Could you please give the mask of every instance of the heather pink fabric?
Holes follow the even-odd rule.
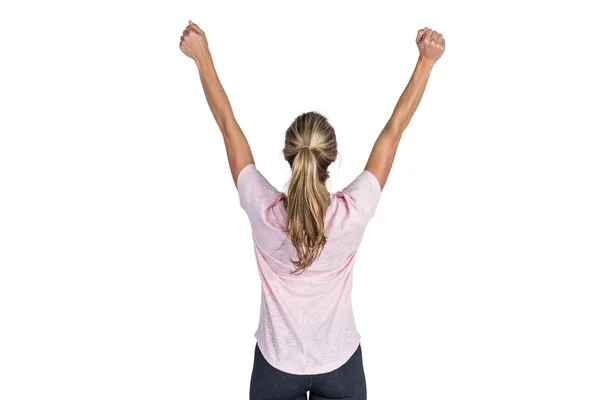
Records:
[[[331,202],[325,215],[325,234],[328,240],[320,256],[303,274],[293,275],[289,273],[292,269],[290,258],[296,259],[296,251],[288,239],[281,247],[286,237],[285,230],[286,212],[283,202],[283,193],[274,188],[253,164],[248,164],[240,173],[237,181],[240,204],[248,216],[250,221],[258,270],[261,281],[261,304],[259,324],[254,336],[263,355],[270,364],[280,370],[292,374],[307,375],[329,372],[343,365],[355,351],[360,343],[361,337],[356,328],[351,302],[352,277],[356,255],[368,222],[374,215],[381,193],[380,185],[376,177],[365,169],[343,190],[330,194]]]

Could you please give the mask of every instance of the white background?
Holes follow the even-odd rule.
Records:
[[[388,119],[413,70],[418,53],[415,41],[417,30],[428,25],[446,37],[446,52],[434,69],[418,111],[405,132],[376,213],[368,227],[355,266],[353,304],[362,344],[369,399],[600,399],[600,258],[598,78],[598,35],[592,2],[477,1],[377,2],[138,1],[70,2],[4,2],[0,9],[1,72],[0,77],[0,399],[246,399],[248,393],[261,298],[248,220],[240,206],[221,135],[208,107],[194,63],[179,50],[179,38],[189,18],[205,30],[218,73],[252,149],[258,169],[280,190],[284,190],[290,170],[281,153],[285,129],[302,112],[314,110],[326,115],[336,130],[340,155],[331,168],[330,190],[339,191],[363,170],[374,141]]]

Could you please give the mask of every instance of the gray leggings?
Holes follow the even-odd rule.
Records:
[[[310,400],[366,400],[367,396],[365,374],[363,368],[361,344],[347,362],[335,370],[325,373],[309,375],[301,375],[286,373],[274,367],[267,362],[256,343],[254,357],[254,361],[250,385],[250,400],[305,400],[309,399],[307,392],[310,391]]]

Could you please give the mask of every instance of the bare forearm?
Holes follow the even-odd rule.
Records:
[[[225,126],[229,123],[234,120],[232,108],[224,89],[218,77],[210,51],[198,58],[194,59],[198,69],[204,93],[211,111],[221,131],[224,132]]]
[[[401,135],[404,130],[408,125],[420,102],[427,84],[431,71],[433,67],[433,63],[427,61],[419,57],[412,75],[405,89],[401,95],[385,128],[388,131]]]

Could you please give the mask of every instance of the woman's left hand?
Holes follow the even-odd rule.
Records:
[[[188,25],[182,34],[179,47],[183,53],[197,62],[200,59],[205,55],[209,53],[208,44],[206,37],[205,32],[190,20]]]

